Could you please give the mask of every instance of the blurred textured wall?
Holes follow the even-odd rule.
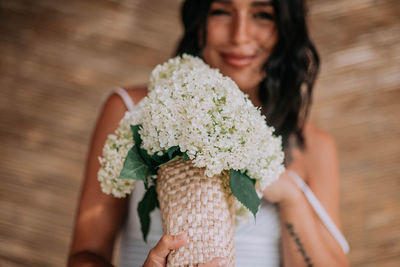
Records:
[[[103,100],[113,86],[145,84],[152,68],[170,57],[182,31],[178,16],[181,0],[0,0],[0,241],[0,266],[61,266],[65,265],[77,200],[81,185],[88,143]],[[344,231],[351,245],[350,259],[353,266],[400,266],[400,170],[399,166],[400,154],[400,2],[396,0],[309,0],[311,33],[322,57],[322,69],[316,86],[311,114],[311,120],[332,134],[336,139],[340,155],[341,173],[341,214]]]

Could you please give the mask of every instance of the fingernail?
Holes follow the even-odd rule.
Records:
[[[219,260],[218,261],[218,266],[226,266],[227,264],[227,260],[225,259],[221,259]]]
[[[182,233],[180,234],[175,236],[176,238],[176,240],[182,240],[186,237],[186,233]]]

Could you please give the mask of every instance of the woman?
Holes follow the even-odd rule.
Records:
[[[288,171],[281,175],[280,179],[266,189],[256,224],[238,228],[235,234],[237,266],[298,266],[348,266],[346,255],[339,243],[332,232],[332,227],[339,226],[339,175],[336,149],[333,139],[325,132],[306,122],[313,84],[319,67],[317,52],[308,36],[305,20],[304,4],[302,0],[224,0],[206,1],[186,0],[183,6],[182,15],[185,31],[176,54],[187,53],[200,56],[211,66],[219,69],[224,74],[231,77],[256,105],[261,107],[269,122],[283,138],[286,160],[285,164]],[[130,199],[117,199],[102,193],[97,180],[98,160],[107,134],[112,133],[126,110],[125,104],[132,108],[131,99],[137,104],[146,94],[146,88],[126,90],[110,96],[104,106],[93,137],[87,164],[86,176],[79,204],[74,235],[69,258],[69,266],[110,266],[114,242],[129,213],[122,240],[122,262],[128,261],[135,266],[165,266],[167,256],[170,250],[183,246],[187,236],[164,236],[147,250],[140,236],[135,205],[143,192],[136,188]],[[318,198],[332,220],[330,231],[317,214],[294,179],[305,181]],[[161,229],[158,215],[154,211],[149,236],[157,237]],[[224,259],[217,258],[210,262],[198,266],[224,266]],[[137,263],[140,253],[144,260]]]

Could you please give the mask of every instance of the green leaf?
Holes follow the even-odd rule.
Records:
[[[160,156],[158,158],[154,156],[155,154],[153,156],[149,155],[145,149],[141,148],[142,139],[139,133],[139,130],[143,127],[139,124],[137,125],[130,125],[133,136],[133,138],[135,145],[138,149],[140,155],[143,160],[149,168],[149,172],[152,174],[156,174],[157,172],[156,167],[159,165],[158,160],[160,160]]]
[[[175,157],[165,162],[160,164],[159,166],[158,164],[158,168],[168,163],[175,161],[181,157],[183,156],[175,156]]]
[[[185,162],[189,157],[186,152],[183,152],[183,158],[182,162]]]
[[[177,151],[180,152],[179,146],[172,146],[174,147],[170,147],[168,150],[168,155],[169,159],[172,159],[174,157],[174,153],[175,155]]]
[[[160,156],[156,154],[158,153],[154,153],[151,157],[153,161],[155,161],[157,164],[158,165],[165,162],[169,160],[167,153],[166,153]]]
[[[149,175],[149,168],[141,157],[139,153],[138,149],[136,145],[134,145],[129,151],[125,160],[124,163],[123,167],[118,178],[125,178],[137,180],[141,180],[145,182],[147,182],[147,178]]]
[[[155,209],[158,204],[157,195],[155,188],[155,186],[151,186],[146,192],[143,197],[141,201],[138,204],[137,210],[139,217],[141,225],[143,239],[147,244],[147,236],[149,231],[151,219],[150,217],[150,213]]]
[[[144,182],[145,190],[147,191],[149,188],[148,182],[147,178]]]
[[[142,142],[142,140],[138,131],[140,130],[142,126],[140,124],[136,125],[130,125],[133,136],[133,138],[135,145],[137,145],[139,148]]]
[[[254,219],[255,217],[260,205],[260,199],[259,199],[255,189],[255,181],[245,174],[235,170],[231,169],[230,172],[230,187],[232,192],[239,201],[247,208],[253,213]]]
[[[149,155],[145,149],[141,148],[140,149],[140,155],[146,164],[149,168],[149,170],[151,174],[155,174],[157,173],[156,168],[158,164],[157,162],[153,160],[153,158]]]

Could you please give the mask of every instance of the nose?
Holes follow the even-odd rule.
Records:
[[[250,26],[245,14],[237,14],[232,24],[232,42],[235,44],[241,44],[249,42],[250,38]]]

